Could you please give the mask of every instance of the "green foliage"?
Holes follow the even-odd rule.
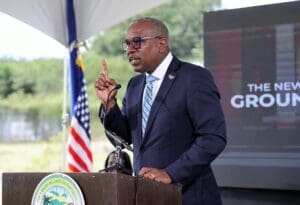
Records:
[[[38,112],[43,115],[46,116],[54,116],[60,118],[62,107],[62,95],[58,93],[59,94],[41,94],[33,96],[34,95],[26,95],[20,91],[19,91],[12,94],[5,99],[1,100],[0,103],[0,107],[5,107],[10,109],[23,111],[27,111],[29,110]]]
[[[11,94],[14,92],[13,84],[14,84],[12,77],[12,74],[8,66],[0,66],[0,95],[2,95],[2,97],[6,98]]]
[[[24,91],[24,87],[28,87],[28,85],[34,86],[34,92],[38,94],[45,93],[55,93],[59,92],[62,88],[63,77],[63,61],[58,59],[39,59],[30,61],[24,60],[2,59],[1,62],[1,66],[8,67],[12,75],[13,80],[14,84],[14,89],[16,90],[20,89]]]
[[[30,94],[32,95],[35,94],[35,84],[31,82],[24,82],[23,86],[22,84],[20,89],[24,92],[23,93],[27,95]]]
[[[123,39],[128,25],[127,21],[111,28],[106,32],[98,35],[93,42],[92,48],[97,54],[101,55],[105,54],[112,55],[122,55],[124,52],[121,46],[121,43]]]
[[[27,95],[21,88],[10,95],[5,99],[0,100],[0,107],[5,107],[18,110],[25,111],[31,110],[39,113],[45,116],[54,116],[59,119],[60,119],[62,111],[63,93],[62,94],[63,65],[59,60],[53,59],[43,59],[28,61],[20,60],[20,61],[0,59],[0,64],[7,65],[12,76],[11,77],[19,89],[25,82],[35,84],[35,95]],[[96,97],[94,89],[94,83],[101,71],[100,63],[102,59],[106,59],[111,77],[123,86],[119,91],[118,100],[120,103],[125,92],[129,78],[135,74],[132,70],[128,60],[121,56],[114,57],[108,56],[100,56],[91,51],[85,53],[83,56],[85,77],[87,82],[87,87],[91,117],[91,128],[93,136],[102,136],[103,131],[101,126],[99,125],[98,112],[100,102],[98,98]],[[66,102],[69,105],[69,95]],[[66,112],[70,112],[68,107]]]
[[[63,65],[62,60],[54,59],[40,59],[28,61],[26,60],[0,59],[0,65],[9,68],[10,78],[13,83],[13,91],[4,99],[0,101],[0,106],[23,111],[32,110],[46,116],[54,116],[60,118],[62,107],[62,97]]]
[[[168,26],[170,33],[172,51],[181,58],[195,58],[202,61],[203,39],[203,12],[212,10],[213,7],[220,4],[220,0],[188,0],[184,1],[180,0],[174,0],[169,3],[153,9],[119,24],[109,29],[103,34],[99,35],[95,40],[92,48],[96,53],[101,54],[105,53],[111,55],[121,55],[124,53],[121,47],[121,42],[125,35],[127,27],[134,18],[144,16],[154,17],[160,19]]]
[[[203,24],[203,12],[212,10],[213,6],[220,4],[220,0],[188,0],[184,1],[180,0],[174,0],[170,2],[172,3],[153,9],[143,15],[158,18],[164,22],[165,22],[168,27],[170,32],[171,42],[171,46],[174,53],[180,57],[185,58],[189,58],[192,54],[193,49],[203,48],[202,42]]]

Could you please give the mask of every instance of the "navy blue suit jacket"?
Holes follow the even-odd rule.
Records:
[[[220,153],[224,149],[226,142],[226,131],[223,113],[219,100],[220,96],[211,74],[205,69],[198,66],[181,61],[174,57],[168,69],[154,102],[153,102],[144,137],[142,137],[141,125],[142,113],[142,99],[145,82],[145,74],[141,74],[132,78],[129,82],[121,111],[117,105],[110,110],[105,119],[106,128],[113,131],[130,143],[133,143],[134,151],[134,170],[137,175],[139,171],[143,166],[164,169],[172,179],[174,183],[181,183],[183,186],[183,205],[190,205],[198,204],[205,205],[217,205],[221,203],[217,185],[210,164]]]

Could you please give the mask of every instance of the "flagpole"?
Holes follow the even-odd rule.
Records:
[[[69,54],[69,50],[67,47],[66,52],[64,59],[63,79],[63,99],[62,114],[61,118],[62,132],[62,162],[60,170],[61,171],[63,172],[66,171],[66,155],[67,137],[67,129],[68,121],[69,116],[67,110],[67,98],[68,80],[68,70]]]

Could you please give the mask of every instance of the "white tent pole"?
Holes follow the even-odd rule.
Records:
[[[61,171],[66,171],[66,156],[67,130],[68,120],[69,116],[67,112],[67,98],[68,80],[68,74],[69,50],[67,47],[66,52],[64,59],[63,79],[63,100],[61,124],[62,126],[62,160]]]

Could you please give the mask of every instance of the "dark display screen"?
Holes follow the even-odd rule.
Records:
[[[224,166],[229,166],[229,169],[237,169],[241,166],[255,167],[255,170],[267,168],[273,169],[286,168],[282,173],[290,174],[300,168],[300,11],[300,3],[291,3],[207,13],[205,17],[205,33],[204,37],[205,51],[205,67],[212,72],[221,94],[221,100],[226,119],[228,138],[228,145],[222,159],[218,162]],[[275,187],[265,185],[263,181],[248,187],[258,187],[279,188],[283,185],[277,183]],[[299,189],[300,183],[292,186],[286,185],[289,189]],[[236,158],[235,162],[230,163],[229,156]],[[225,185],[230,185],[230,180],[224,180]],[[231,182],[237,186],[244,183]]]

